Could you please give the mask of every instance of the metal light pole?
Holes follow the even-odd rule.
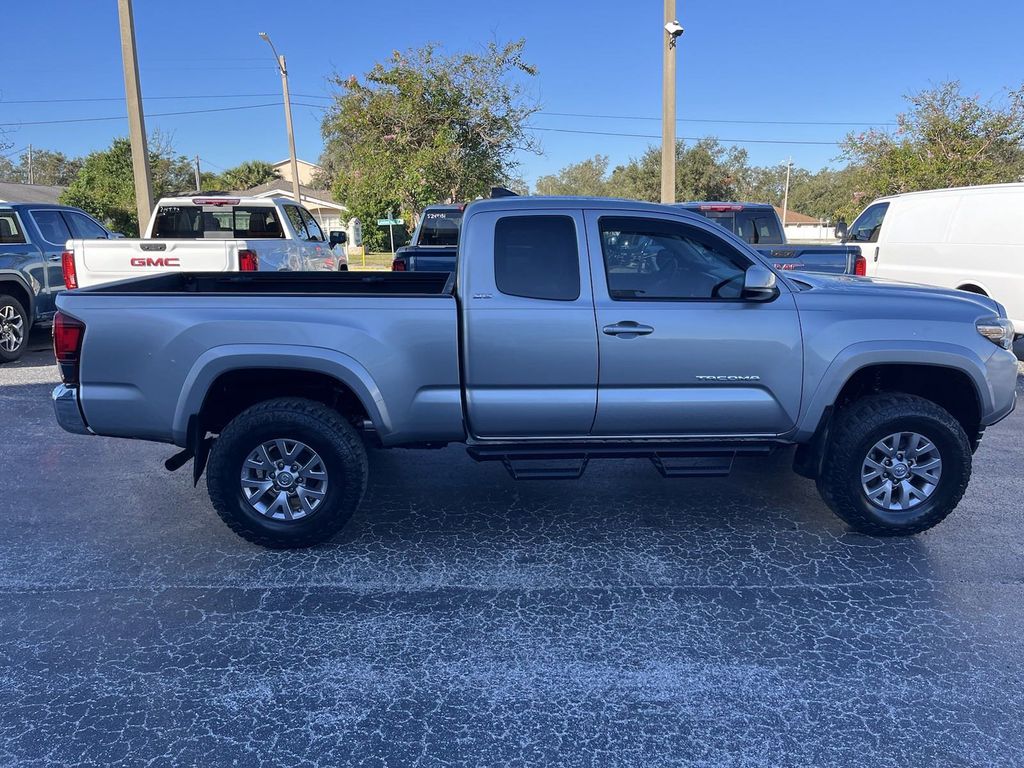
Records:
[[[152,181],[149,163],[136,49],[132,0],[118,0],[118,4],[122,57],[134,177],[134,182],[140,231],[145,228],[153,209]]]
[[[259,35],[271,47],[281,75],[286,124],[289,146],[291,170],[293,178],[293,191],[296,202],[301,204],[301,196],[294,137],[287,70],[285,56],[277,52],[268,34],[260,31]]]
[[[676,17],[676,0],[664,0],[664,26],[665,34],[663,54],[663,110],[661,176],[661,203],[675,203],[676,91],[677,86],[676,67],[676,44],[683,31]]]
[[[793,163],[791,156],[787,162],[785,187],[783,204],[782,223],[783,228],[785,228],[787,222],[788,208],[788,199],[789,195],[791,171]]]

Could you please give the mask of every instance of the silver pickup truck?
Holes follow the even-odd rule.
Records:
[[[815,480],[828,507],[857,530],[880,535],[913,534],[937,524],[956,507],[970,479],[972,455],[986,429],[1014,408],[1017,362],[1008,348],[1014,332],[999,304],[983,296],[845,276],[831,277],[776,273],[746,242],[697,214],[658,205],[599,199],[506,198],[474,202],[465,213],[456,273],[218,274],[175,273],[63,293],[55,323],[55,350],[64,381],[53,393],[57,420],[68,431],[163,442],[181,447],[167,469],[193,461],[196,483],[205,469],[213,506],[231,528],[252,542],[279,548],[309,546],[333,536],[353,514],[367,486],[366,444],[427,448],[463,442],[474,459],[502,461],[515,478],[575,478],[596,458],[646,458],[666,477],[726,474],[735,456],[764,454],[795,443],[795,471]]]

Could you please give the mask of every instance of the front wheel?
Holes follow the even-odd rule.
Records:
[[[22,356],[26,348],[30,323],[27,313],[19,301],[8,295],[0,295],[0,363],[14,362]]]
[[[962,498],[971,475],[972,457],[969,440],[962,426],[945,409],[921,397],[899,393],[884,393],[863,398],[840,410],[836,415],[817,483],[819,492],[833,512],[857,531],[873,535],[886,536],[915,534],[935,526],[950,514]]]
[[[235,533],[258,545],[280,549],[308,547],[329,540],[345,525],[357,509],[366,487],[368,471],[365,449],[355,430],[334,410],[318,402],[294,397],[265,401],[249,408],[230,422],[213,445],[207,476],[208,493],[218,514]]]

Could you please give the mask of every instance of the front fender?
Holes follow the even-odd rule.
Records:
[[[173,422],[173,443],[182,446],[186,445],[189,419],[199,413],[208,392],[214,381],[222,374],[237,370],[263,368],[301,370],[320,373],[333,377],[351,389],[362,404],[379,434],[388,434],[392,427],[386,404],[379,388],[367,369],[355,359],[339,351],[318,347],[300,347],[270,344],[239,344],[213,347],[198,357],[185,379],[175,410]]]
[[[973,350],[965,346],[943,342],[928,341],[906,342],[871,341],[856,343],[846,347],[837,355],[821,377],[816,388],[807,400],[798,422],[795,438],[796,442],[805,442],[813,436],[826,409],[834,404],[843,387],[856,372],[872,365],[893,364],[918,364],[956,369],[966,374],[971,381],[978,397],[982,415],[994,411],[994,398],[986,373],[986,362]]]

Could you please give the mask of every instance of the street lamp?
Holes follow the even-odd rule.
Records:
[[[290,154],[290,159],[294,196],[297,203],[301,204],[301,196],[294,137],[287,71],[285,56],[278,53],[268,34],[260,31],[259,37],[266,41],[273,52],[276,63],[281,75],[286,123]]]

